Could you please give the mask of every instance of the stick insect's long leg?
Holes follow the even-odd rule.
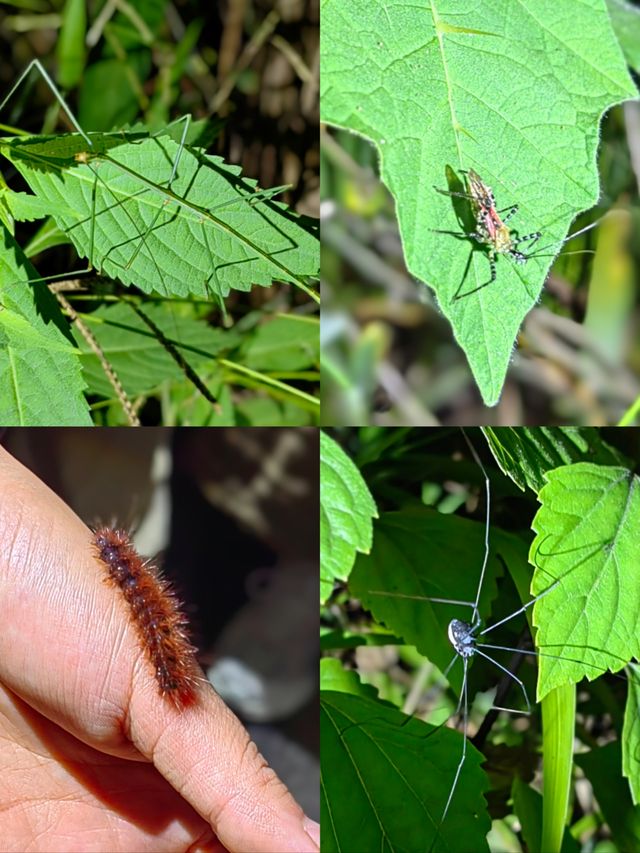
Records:
[[[33,68],[36,68],[46,83],[73,126],[84,139],[89,146],[93,148],[93,144],[90,138],[84,131],[74,116],[54,82],[38,59],[34,59],[29,63],[7,95],[0,104],[0,111],[2,110],[22,83],[28,76]]]

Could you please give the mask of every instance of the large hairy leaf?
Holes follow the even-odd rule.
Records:
[[[629,76],[603,0],[486,0],[482,3],[454,0],[417,4],[412,0],[375,4],[364,0],[323,0],[322,120],[363,134],[374,142],[379,154],[381,175],[395,199],[406,262],[410,272],[433,289],[465,353],[486,404],[497,403],[519,328],[527,312],[537,303],[552,255],[578,213],[596,204],[599,194],[596,157],[600,117],[609,106],[638,94]],[[472,213],[466,201],[441,195],[433,188],[462,190],[460,170],[473,168],[495,192],[497,208],[520,207],[508,224],[518,235],[542,231],[541,244],[554,247],[518,266],[507,256],[498,257],[496,282],[479,289],[490,277],[486,248],[462,235],[434,233],[434,229],[456,232],[475,230]]]

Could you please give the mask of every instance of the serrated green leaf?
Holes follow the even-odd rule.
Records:
[[[558,427],[518,428],[499,427],[482,429],[499,467],[523,490],[527,486],[537,493],[546,482],[544,475],[547,471],[572,462],[582,461],[587,456],[593,463],[619,465],[625,462],[622,454],[603,441],[598,430],[588,427]]]
[[[55,300],[44,283],[37,283],[37,273],[26,259],[5,226],[0,226],[0,335],[0,422],[4,425],[88,425],[92,423],[83,393],[84,388],[78,359],[73,350],[73,345],[66,333],[66,323]]]
[[[322,758],[321,795],[322,852],[349,850],[414,853],[428,851],[488,850],[485,837],[490,825],[483,793],[489,787],[486,777],[480,768],[482,757],[470,743],[445,823],[441,825],[441,818],[462,750],[462,734],[445,727],[435,728],[372,699],[324,689],[321,693],[321,724]]]
[[[468,359],[486,405],[494,405],[499,398],[519,328],[527,312],[537,303],[551,259],[543,253],[518,266],[507,256],[498,257],[496,282],[460,299],[490,279],[486,248],[467,238],[435,233],[434,229],[461,232],[460,215],[467,203],[438,194],[434,187],[447,191],[462,169],[474,168],[495,193],[497,208],[520,207],[508,224],[520,236],[540,230],[553,255],[577,214],[595,204],[599,195],[596,161],[600,116],[609,106],[638,94],[629,76],[603,0],[522,0],[518,4],[496,0],[462,5],[454,0],[419,7],[411,0],[399,0],[391,5],[361,1],[323,0],[321,103],[323,121],[366,135],[377,146],[382,177],[395,199],[406,262],[411,273],[435,290],[440,305]]]
[[[21,192],[15,192],[7,188],[0,191],[0,202],[5,205],[17,221],[32,221],[52,215],[54,208],[52,204],[46,200],[33,195]],[[58,213],[64,212],[65,216],[74,217],[75,215],[73,209],[67,206],[62,202],[57,202],[63,205],[62,210],[58,209]]]
[[[322,431],[321,442],[320,473],[321,477],[320,512],[321,574],[321,601],[325,601],[331,593],[334,580],[347,578],[357,551],[368,551],[371,546],[372,532],[371,518],[377,516],[377,509],[369,491],[358,469],[336,442]]]
[[[539,493],[540,506],[532,525],[537,534],[531,546],[530,560],[536,568],[532,583],[532,595],[551,590],[534,604],[532,621],[538,629],[536,645],[543,654],[539,661],[538,695],[540,699],[554,688],[586,678],[596,678],[608,669],[615,672],[640,655],[640,571],[636,548],[640,533],[640,480],[625,468],[599,466],[589,463],[579,463],[549,471],[546,475],[548,482]],[[556,579],[561,581],[550,590]]]
[[[101,307],[84,319],[98,342],[106,358],[115,371],[129,396],[152,393],[165,381],[184,379],[183,371],[142,318],[126,302],[114,305]],[[170,306],[146,304],[143,311],[172,343],[177,346],[184,358],[196,369],[201,365],[210,365],[217,355],[239,343],[239,336],[233,332],[213,328],[192,318],[179,316]],[[74,336],[84,354],[81,359],[86,380],[92,393],[108,397],[113,396],[113,390],[98,359],[78,330],[74,328]]]
[[[176,176],[168,190],[168,183],[179,146],[167,136],[146,137],[126,142],[124,134],[91,134],[92,150],[78,133],[51,137],[24,137],[0,140],[0,147],[26,179],[33,192],[54,206],[59,201],[76,212],[73,218],[55,211],[56,222],[68,235],[81,256],[89,258],[94,267],[126,284],[134,284],[143,291],[176,296],[227,296],[231,289],[247,291],[254,285],[270,286],[274,281],[283,281],[306,287],[306,278],[317,273],[319,258],[316,223],[294,215],[283,204],[255,197],[255,182],[241,178],[239,168],[184,146]],[[88,162],[77,161],[87,155]]]
[[[626,703],[622,736],[622,760],[623,772],[629,783],[633,804],[637,807],[640,802],[640,665],[632,662],[628,666],[628,691]]]

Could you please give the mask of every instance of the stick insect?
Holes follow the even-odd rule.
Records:
[[[575,528],[581,533],[563,538],[551,529],[561,515],[551,499],[530,555],[538,577],[531,597],[516,540],[491,526],[491,513],[499,511],[500,502],[492,501],[487,470],[474,447],[477,438],[466,453],[479,470],[486,502],[481,523],[461,525],[450,517],[409,509],[381,517],[371,555],[357,564],[350,579],[350,590],[375,616],[377,621],[419,648],[447,677],[457,700],[454,711],[460,718],[462,733],[456,757],[439,776],[433,801],[423,802],[414,814],[425,824],[421,850],[453,850],[464,821],[473,827],[474,813],[459,811],[461,801],[466,809],[469,793],[467,738],[477,726],[469,704],[477,678],[499,683],[500,696],[490,716],[502,710],[515,711],[523,721],[525,742],[534,736],[535,711],[532,661],[553,675],[557,668],[578,666],[582,674],[568,680],[595,679],[608,669],[619,670],[640,650],[640,629],[630,624],[628,654],[595,629],[593,610],[603,610],[605,601],[615,597],[604,583],[626,574],[632,613],[638,578],[632,560],[622,567],[629,544],[640,524],[640,517],[633,517],[622,497],[639,489],[627,469],[604,467],[604,475],[588,462],[566,467],[572,477],[608,477],[605,495],[621,490],[618,503],[625,520],[623,528],[613,517],[603,518],[598,501],[586,502]],[[578,615],[567,637],[544,624],[550,611],[564,624],[563,609],[575,607],[582,594],[593,598],[578,606]],[[493,603],[501,567],[507,566],[519,590],[520,602],[515,605],[502,595]],[[529,620],[539,628],[536,650],[521,643],[522,623]],[[422,712],[422,688],[411,691],[411,702],[403,708],[409,713]],[[408,748],[418,757],[423,754],[419,735],[414,732]],[[457,564],[475,551],[474,568],[465,572]],[[570,510],[575,513],[582,492],[578,488]],[[485,849],[483,836],[478,833],[476,850]],[[499,632],[516,627],[515,633],[505,639]],[[438,773],[426,762],[424,774]],[[448,630],[451,642],[448,651],[444,641]],[[630,758],[640,767],[637,755]],[[493,606],[493,618],[487,618]]]
[[[228,294],[230,286],[225,278],[225,268],[233,266],[232,253],[213,255],[214,235],[223,231],[224,239],[241,243],[247,251],[243,261],[248,268],[257,261],[270,267],[269,282],[280,277],[306,289],[304,277],[288,267],[288,259],[298,247],[284,227],[274,227],[275,243],[266,238],[261,246],[251,233],[242,233],[240,225],[249,210],[255,210],[263,230],[268,230],[268,202],[285,187],[258,191],[249,183],[225,173],[221,161],[211,161],[185,147],[191,118],[180,119],[184,128],[177,144],[164,131],[155,134],[128,132],[89,134],[82,129],[42,65],[35,59],[24,71],[0,106],[1,111],[34,68],[41,74],[78,134],[54,138],[17,137],[2,140],[2,150],[26,176],[32,188],[44,196],[53,189],[45,178],[53,171],[64,181],[64,194],[69,195],[72,180],[85,185],[73,198],[79,211],[83,210],[81,195],[85,195],[84,214],[77,223],[61,217],[62,226],[95,268],[104,267],[129,284],[136,269],[136,284],[144,289],[205,295],[206,288],[213,280],[218,297]],[[190,244],[175,254],[176,270],[161,268],[155,256],[164,247],[150,245],[150,238],[183,219]],[[142,253],[154,272],[146,274],[142,265],[135,265]],[[193,252],[195,258],[181,264],[185,248]],[[117,235],[110,240],[102,234],[108,224]],[[266,283],[264,270],[261,275],[253,270],[255,283]],[[160,239],[180,239],[171,232]],[[228,213],[222,220],[219,210]],[[199,282],[197,276],[208,276]]]

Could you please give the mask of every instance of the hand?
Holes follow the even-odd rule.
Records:
[[[104,569],[92,552],[90,531],[70,509],[36,477],[0,447],[0,611],[3,615],[0,641],[0,800],[3,804],[4,849],[43,851],[78,849],[98,851],[249,851],[311,853],[318,850],[319,825],[307,818],[275,773],[266,765],[240,722],[207,684],[201,686],[197,703],[181,712],[159,694],[151,665],[140,645],[126,605],[116,589],[104,582]]]

